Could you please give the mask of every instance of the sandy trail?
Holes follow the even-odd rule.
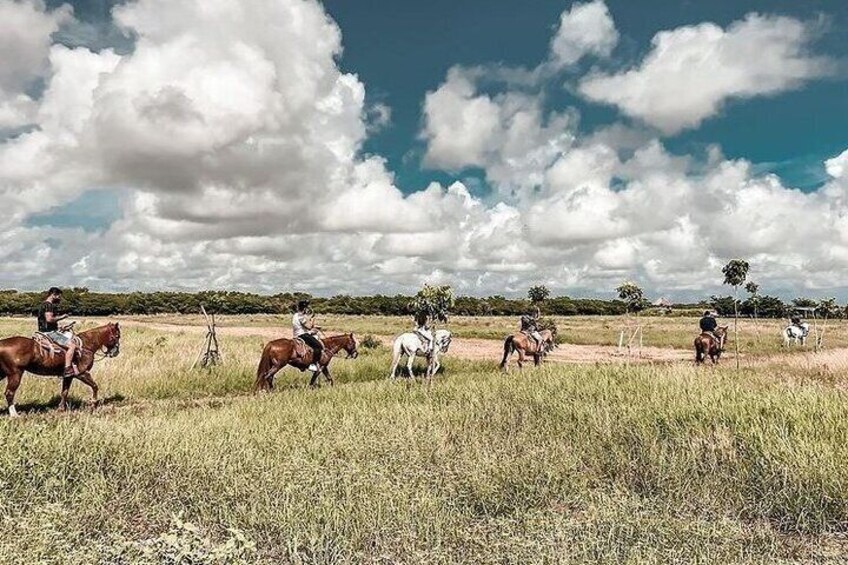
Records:
[[[691,362],[694,354],[689,350],[669,348],[643,347],[640,354],[627,355],[619,353],[617,346],[562,344],[549,355],[548,360],[552,362],[575,364],[621,363],[666,363]],[[746,359],[745,365],[768,365],[778,363],[785,368],[833,372],[848,370],[848,348],[835,348],[816,353],[809,351],[792,351]],[[485,360],[499,362],[503,354],[503,343],[499,340],[454,337],[448,355],[473,360]],[[268,340],[290,336],[289,329],[285,327],[261,326],[221,326],[216,329],[219,336],[246,337],[257,337]],[[126,326],[145,328],[157,331],[189,334],[203,336],[208,329],[201,325],[185,325],[122,319],[121,323]],[[383,345],[390,347],[395,336],[374,335]],[[511,364],[515,363],[517,355],[511,356]],[[732,360],[732,355],[722,361]],[[327,331],[332,334],[337,332]]]
[[[620,354],[616,346],[562,344],[547,357],[552,362],[578,364],[611,363],[667,363],[691,360],[692,354],[689,350],[643,347],[640,355],[632,355]],[[500,361],[503,354],[503,343],[499,340],[472,338],[454,338],[451,344],[449,355],[467,359]],[[239,326],[221,326],[216,329],[219,336],[247,337],[254,336],[270,339],[290,336],[286,328]],[[141,327],[157,331],[203,335],[207,331],[206,327],[197,325],[185,325],[149,322],[133,320],[121,320],[122,324],[133,327]],[[387,347],[391,347],[394,336],[378,335],[373,336]],[[517,359],[517,355],[512,355],[512,363]]]

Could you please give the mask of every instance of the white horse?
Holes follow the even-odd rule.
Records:
[[[798,325],[792,324],[786,327],[782,332],[784,339],[784,346],[789,347],[790,345],[797,344],[804,345],[809,334],[809,324],[805,322],[802,322]]]
[[[412,367],[416,356],[428,358],[428,364],[426,374],[428,378],[436,374],[440,366],[440,356],[447,353],[452,339],[451,334],[448,330],[440,329],[435,332],[433,340],[433,348],[428,356],[424,350],[424,339],[416,332],[404,333],[396,338],[393,345],[393,362],[389,378],[394,378],[402,355],[406,355],[408,359],[407,370],[409,377],[413,378]]]

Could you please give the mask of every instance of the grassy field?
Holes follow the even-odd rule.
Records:
[[[620,332],[626,321],[622,316],[575,316],[571,317],[553,317],[562,337],[567,343],[593,345],[617,345]],[[643,327],[644,345],[648,346],[690,349],[698,327],[698,318],[670,317],[645,317],[637,319]],[[401,317],[373,316],[346,316],[320,315],[319,322],[327,332],[354,332],[358,334],[395,335],[410,330],[411,320]],[[750,354],[768,354],[781,352],[783,345],[781,334],[787,320],[763,320],[741,319],[739,325],[741,351]],[[455,336],[461,338],[501,339],[518,329],[516,319],[507,317],[478,317],[456,316],[451,318],[448,326]],[[286,316],[262,315],[222,316],[218,323],[223,327],[256,328],[279,328],[281,336],[290,334],[290,318]],[[848,320],[828,320],[824,327],[824,340],[828,347],[848,347]],[[182,326],[197,326],[203,324],[201,316],[162,315],[129,318],[134,321]],[[720,323],[733,329],[733,319],[719,319]]]
[[[223,319],[224,327],[246,329],[222,337],[226,365],[210,371],[188,369],[203,339],[192,318],[156,319],[148,327],[127,320],[121,356],[95,367],[104,402],[94,413],[80,402],[89,396],[85,386],[74,384],[75,409],[63,415],[53,411],[59,383],[26,376],[19,398],[24,418],[0,418],[0,509],[7,535],[0,538],[0,562],[7,563],[762,563],[840,563],[848,554],[848,421],[845,417],[847,372],[836,365],[843,352],[833,350],[815,367],[792,357],[770,356],[771,344],[750,352],[767,360],[735,372],[728,367],[697,369],[687,363],[673,366],[555,365],[503,376],[495,363],[446,358],[444,374],[431,383],[385,380],[390,358],[386,348],[363,351],[358,359],[333,361],[338,387],[308,390],[305,375],[285,370],[273,395],[251,395],[255,367],[267,327],[286,322],[264,317]],[[565,318],[569,335],[594,336],[589,343],[608,344],[619,319]],[[402,319],[325,319],[325,327],[385,335],[407,327]],[[653,345],[675,347],[691,338],[691,321],[651,319]],[[489,318],[480,329],[472,318],[451,321],[458,336],[501,338],[514,321]],[[0,336],[30,332],[29,320],[0,320]],[[827,330],[834,346],[844,339],[843,325]],[[162,330],[161,323],[187,326]]]

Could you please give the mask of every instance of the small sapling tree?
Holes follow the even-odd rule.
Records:
[[[736,358],[736,368],[739,369],[739,349],[738,326],[738,290],[746,281],[749,269],[749,262],[739,259],[733,259],[722,270],[724,277],[724,284],[734,287],[734,342]]]

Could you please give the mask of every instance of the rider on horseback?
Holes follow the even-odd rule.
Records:
[[[702,333],[708,334],[716,340],[719,344],[719,349],[723,349],[723,339],[715,332],[718,327],[718,323],[713,313],[709,311],[705,311],[699,322],[699,326]]]
[[[73,363],[76,352],[76,343],[73,332],[70,328],[59,329],[59,322],[68,318],[67,314],[57,315],[62,296],[62,290],[56,287],[51,287],[46,298],[39,308],[37,316],[38,331],[65,350],[65,362],[64,377],[75,377],[77,373]]]
[[[431,352],[434,338],[433,334],[428,324],[428,318],[427,314],[422,312],[415,315],[416,329],[416,333],[422,340],[424,347],[424,354],[427,355]]]
[[[320,364],[323,354],[324,346],[322,342],[316,337],[315,332],[314,314],[310,311],[310,302],[307,300],[301,300],[297,303],[296,310],[292,320],[293,336],[295,339],[299,338],[307,345],[314,350],[313,363],[307,368],[311,371],[316,372],[320,370]]]
[[[532,338],[536,343],[536,348],[538,352],[542,352],[543,339],[539,331],[539,320],[541,315],[538,306],[531,312],[520,317],[521,331]]]

